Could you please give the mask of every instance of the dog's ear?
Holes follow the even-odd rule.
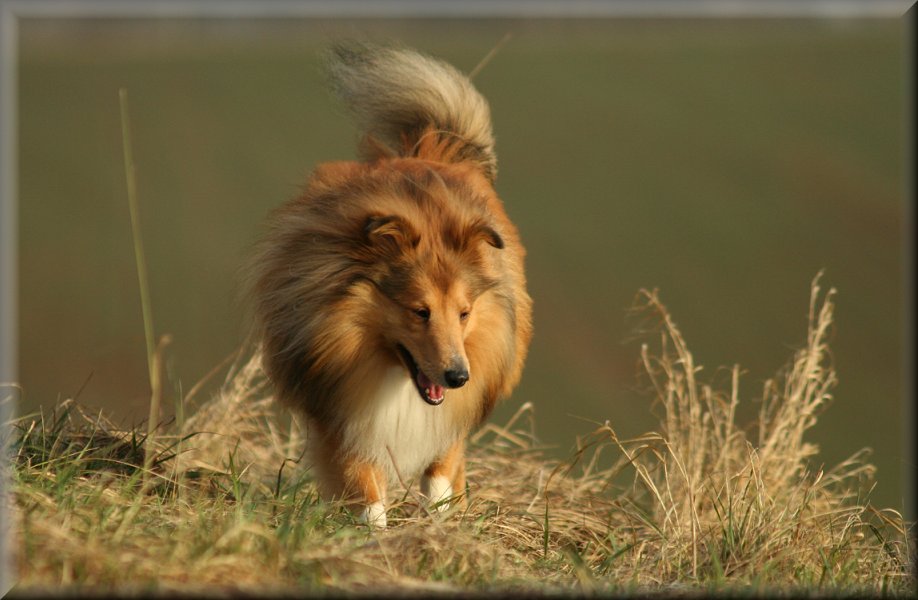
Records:
[[[505,247],[504,240],[493,227],[484,223],[479,223],[472,227],[469,233],[469,239],[484,241],[495,248],[502,249]]]
[[[420,236],[412,225],[405,219],[396,215],[370,216],[365,223],[364,230],[366,239],[370,246],[382,249],[407,250],[415,248],[420,241]]]

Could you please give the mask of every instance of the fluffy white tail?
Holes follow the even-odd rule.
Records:
[[[450,162],[471,161],[479,165],[486,176],[493,181],[498,171],[488,104],[466,76],[447,63],[407,49],[372,46],[354,43],[334,45],[330,50],[326,67],[333,90],[355,116],[364,138],[363,146],[370,159],[383,155],[398,156],[424,156],[424,150]]]

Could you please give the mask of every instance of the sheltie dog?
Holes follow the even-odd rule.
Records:
[[[262,349],[264,366],[280,401],[305,417],[314,466],[323,496],[345,499],[358,509],[360,520],[377,527],[386,527],[386,490],[393,482],[421,477],[421,496],[439,511],[451,502],[465,503],[465,439],[519,381],[531,334],[531,303],[524,278],[524,248],[493,187],[497,170],[489,107],[467,77],[448,64],[406,49],[340,43],[329,51],[326,65],[331,87],[356,118],[361,131],[361,160],[318,164],[300,196],[279,207],[270,217],[266,234],[253,258],[250,280],[257,336]]]

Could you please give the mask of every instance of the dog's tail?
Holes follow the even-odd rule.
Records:
[[[332,89],[354,114],[363,135],[362,147],[367,158],[371,159],[383,156],[414,156],[450,162],[471,161],[477,163],[491,182],[496,177],[497,165],[489,106],[465,75],[446,63],[406,49],[373,46],[350,42],[335,45],[329,50],[326,66]]]

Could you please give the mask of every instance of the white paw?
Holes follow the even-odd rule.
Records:
[[[453,495],[453,491],[450,482],[446,477],[440,476],[429,477],[423,476],[421,484],[421,491],[422,495],[430,506],[435,506],[435,510],[442,512],[448,508],[448,503],[442,502]]]
[[[387,526],[386,511],[383,501],[378,501],[364,507],[358,519],[359,523],[367,524],[371,527],[377,529],[386,529]]]

